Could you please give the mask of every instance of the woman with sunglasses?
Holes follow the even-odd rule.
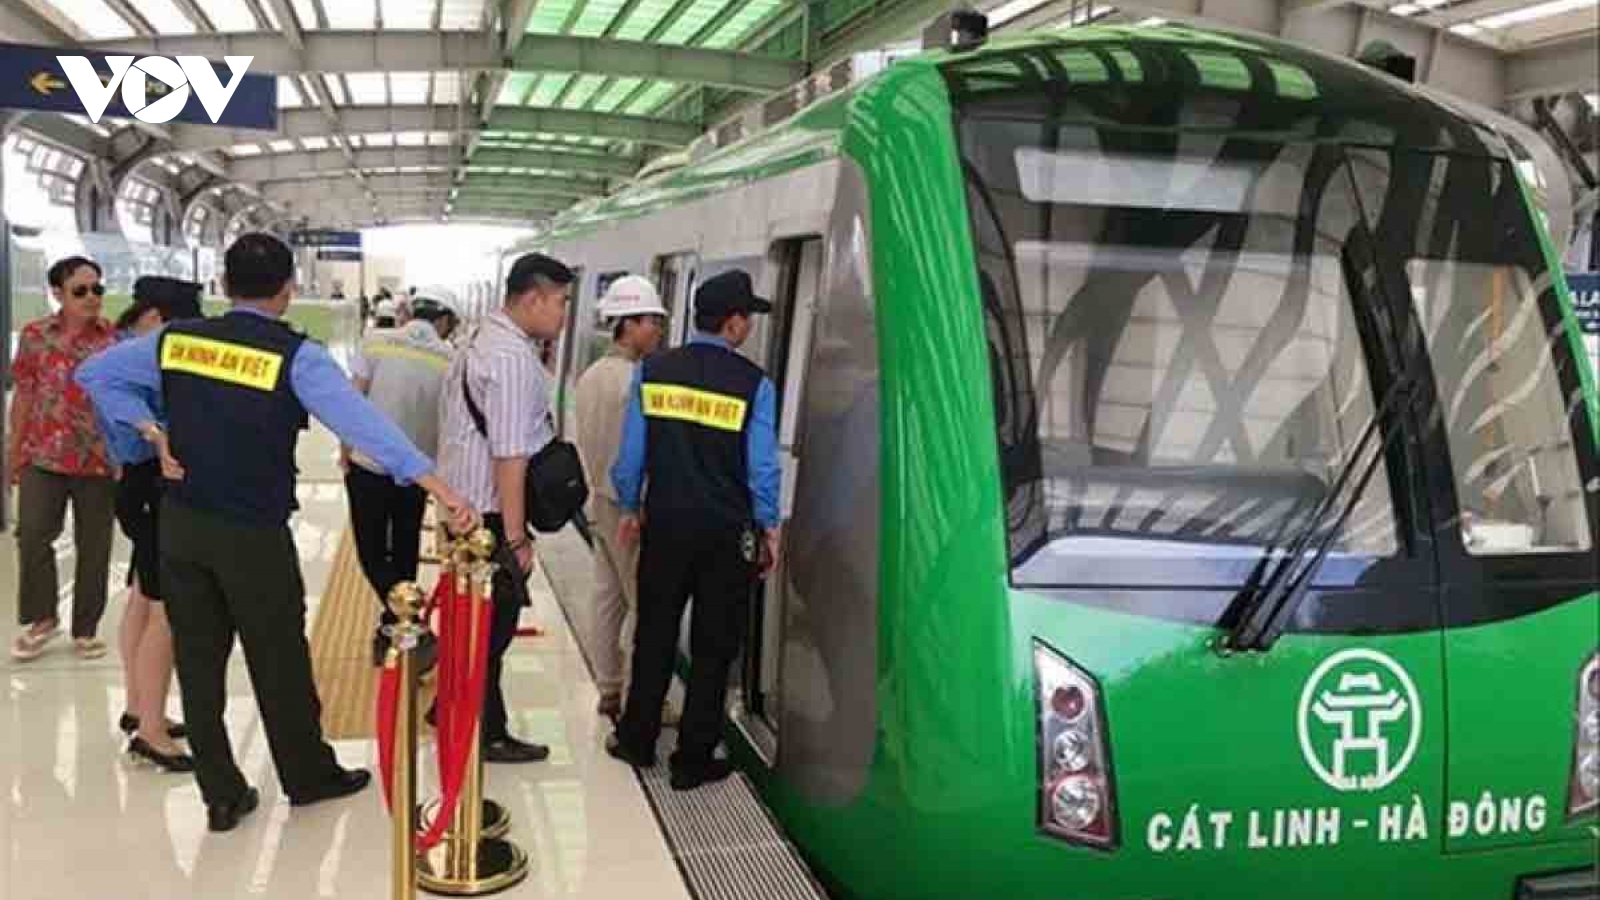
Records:
[[[97,633],[107,600],[115,489],[112,464],[89,398],[72,378],[80,362],[113,343],[113,327],[101,315],[104,292],[100,265],[83,257],[68,257],[50,266],[47,279],[59,311],[26,325],[21,332],[11,371],[14,389],[9,425],[7,458],[11,482],[19,486],[17,537],[19,560],[18,619],[23,631],[12,641],[12,657],[21,661],[36,659],[59,632],[59,589],[54,543],[62,531],[68,502],[72,508],[75,569],[71,631],[75,653],[82,659],[97,659],[108,651]]]
[[[118,725],[131,738],[127,752],[168,772],[193,772],[195,762],[172,740],[186,736],[185,728],[168,720],[165,713],[174,665],[172,635],[162,599],[158,544],[160,508],[164,484],[157,453],[137,430],[101,419],[111,454],[119,467],[115,516],[132,545],[128,596],[118,640],[124,667],[127,705]],[[119,339],[133,339],[156,331],[172,320],[201,318],[200,283],[147,275],[134,284],[134,302],[115,323]],[[145,397],[154,411],[162,410],[159,392]]]

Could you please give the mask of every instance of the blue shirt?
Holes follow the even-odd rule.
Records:
[[[756,523],[765,530],[778,527],[780,516],[781,465],[778,454],[776,418],[776,390],[770,379],[763,377],[757,390],[746,435],[747,475]],[[643,365],[635,368],[627,409],[624,418],[621,447],[610,473],[620,508],[634,514],[641,506],[647,445],[647,426],[642,412],[641,389]],[[690,344],[705,344],[733,351],[733,346],[718,336],[695,334]]]
[[[134,427],[114,424],[96,402],[94,409],[97,422],[105,438],[113,463],[124,467],[136,465],[155,458],[155,450]],[[165,426],[162,398],[159,392],[148,392],[144,398],[154,415],[154,421],[158,424]],[[121,332],[117,342],[123,342],[133,339],[131,333]]]
[[[374,460],[399,483],[407,484],[432,471],[434,464],[413,445],[400,430],[358,392],[323,345],[307,339],[296,352],[289,372],[291,390],[307,411],[344,441]],[[134,429],[144,423],[159,422],[159,400],[153,404],[149,398],[162,395],[159,350],[162,330],[115,345],[79,365],[75,377],[110,424]],[[272,318],[268,313],[240,305],[227,315],[254,315]]]

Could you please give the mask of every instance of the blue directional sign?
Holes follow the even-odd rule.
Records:
[[[59,57],[82,57],[99,77],[101,90],[110,92],[103,116],[269,130],[278,128],[277,81],[274,74],[245,71],[231,96],[224,103],[222,89],[234,80],[229,64],[190,57],[140,57],[132,53],[97,53],[75,48],[0,44],[0,109],[23,109],[89,115],[89,109]],[[212,77],[196,79],[187,76],[196,63],[209,65]],[[112,56],[133,58],[129,65],[114,68],[106,59]],[[173,97],[181,92],[187,96],[180,107]],[[138,107],[130,110],[130,101]]]
[[[1582,330],[1589,334],[1600,334],[1600,272],[1567,274],[1567,279],[1572,295],[1575,315]]]
[[[290,234],[290,243],[296,247],[309,247],[360,248],[362,244],[362,234],[358,231],[342,231],[326,229],[301,229]]]

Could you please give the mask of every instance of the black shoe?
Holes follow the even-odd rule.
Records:
[[[139,717],[125,712],[119,719],[118,728],[125,734],[131,737],[138,731],[140,722]],[[168,726],[168,737],[177,740],[185,739],[189,736],[186,726],[181,723],[174,723]]]
[[[209,830],[213,832],[225,832],[233,830],[243,818],[255,810],[259,803],[259,793],[254,787],[247,787],[244,793],[232,803],[209,806],[207,812]]]
[[[637,768],[644,769],[652,768],[655,764],[655,758],[653,754],[645,754],[637,753],[623,744],[618,736],[613,734],[606,741],[606,752],[614,758]]]
[[[352,795],[365,789],[371,783],[371,773],[365,769],[338,769],[335,775],[322,785],[303,794],[289,796],[291,806],[300,807]]]
[[[185,753],[166,754],[159,751],[140,737],[135,736],[127,749],[130,753],[152,763],[168,773],[184,773],[193,772],[195,767],[193,758]]]
[[[722,781],[730,776],[734,769],[730,760],[715,758],[708,762],[690,766],[673,766],[670,777],[670,785],[674,790],[683,791],[691,790],[706,784]]]
[[[527,763],[545,760],[549,755],[549,747],[540,744],[520,741],[509,736],[489,740],[483,747],[483,758],[485,762],[498,763]]]

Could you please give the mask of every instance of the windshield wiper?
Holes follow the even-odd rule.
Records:
[[[1251,594],[1242,609],[1236,624],[1221,645],[1227,651],[1268,650],[1276,642],[1304,596],[1304,589],[1327,556],[1333,542],[1356,507],[1385,455],[1389,440],[1401,429],[1395,427],[1383,432],[1383,424],[1412,394],[1415,379],[1403,373],[1387,392],[1328,491],[1318,503],[1304,529],[1288,545],[1281,562],[1262,580],[1278,545],[1269,543],[1244,589]],[[1369,446],[1380,433],[1386,434],[1370,457],[1360,463]],[[1338,500],[1354,476],[1357,485],[1341,505]],[[1332,511],[1337,513],[1330,526],[1322,527]],[[1316,545],[1309,559],[1302,560],[1314,540]],[[1252,591],[1251,587],[1260,579],[1260,585]]]

